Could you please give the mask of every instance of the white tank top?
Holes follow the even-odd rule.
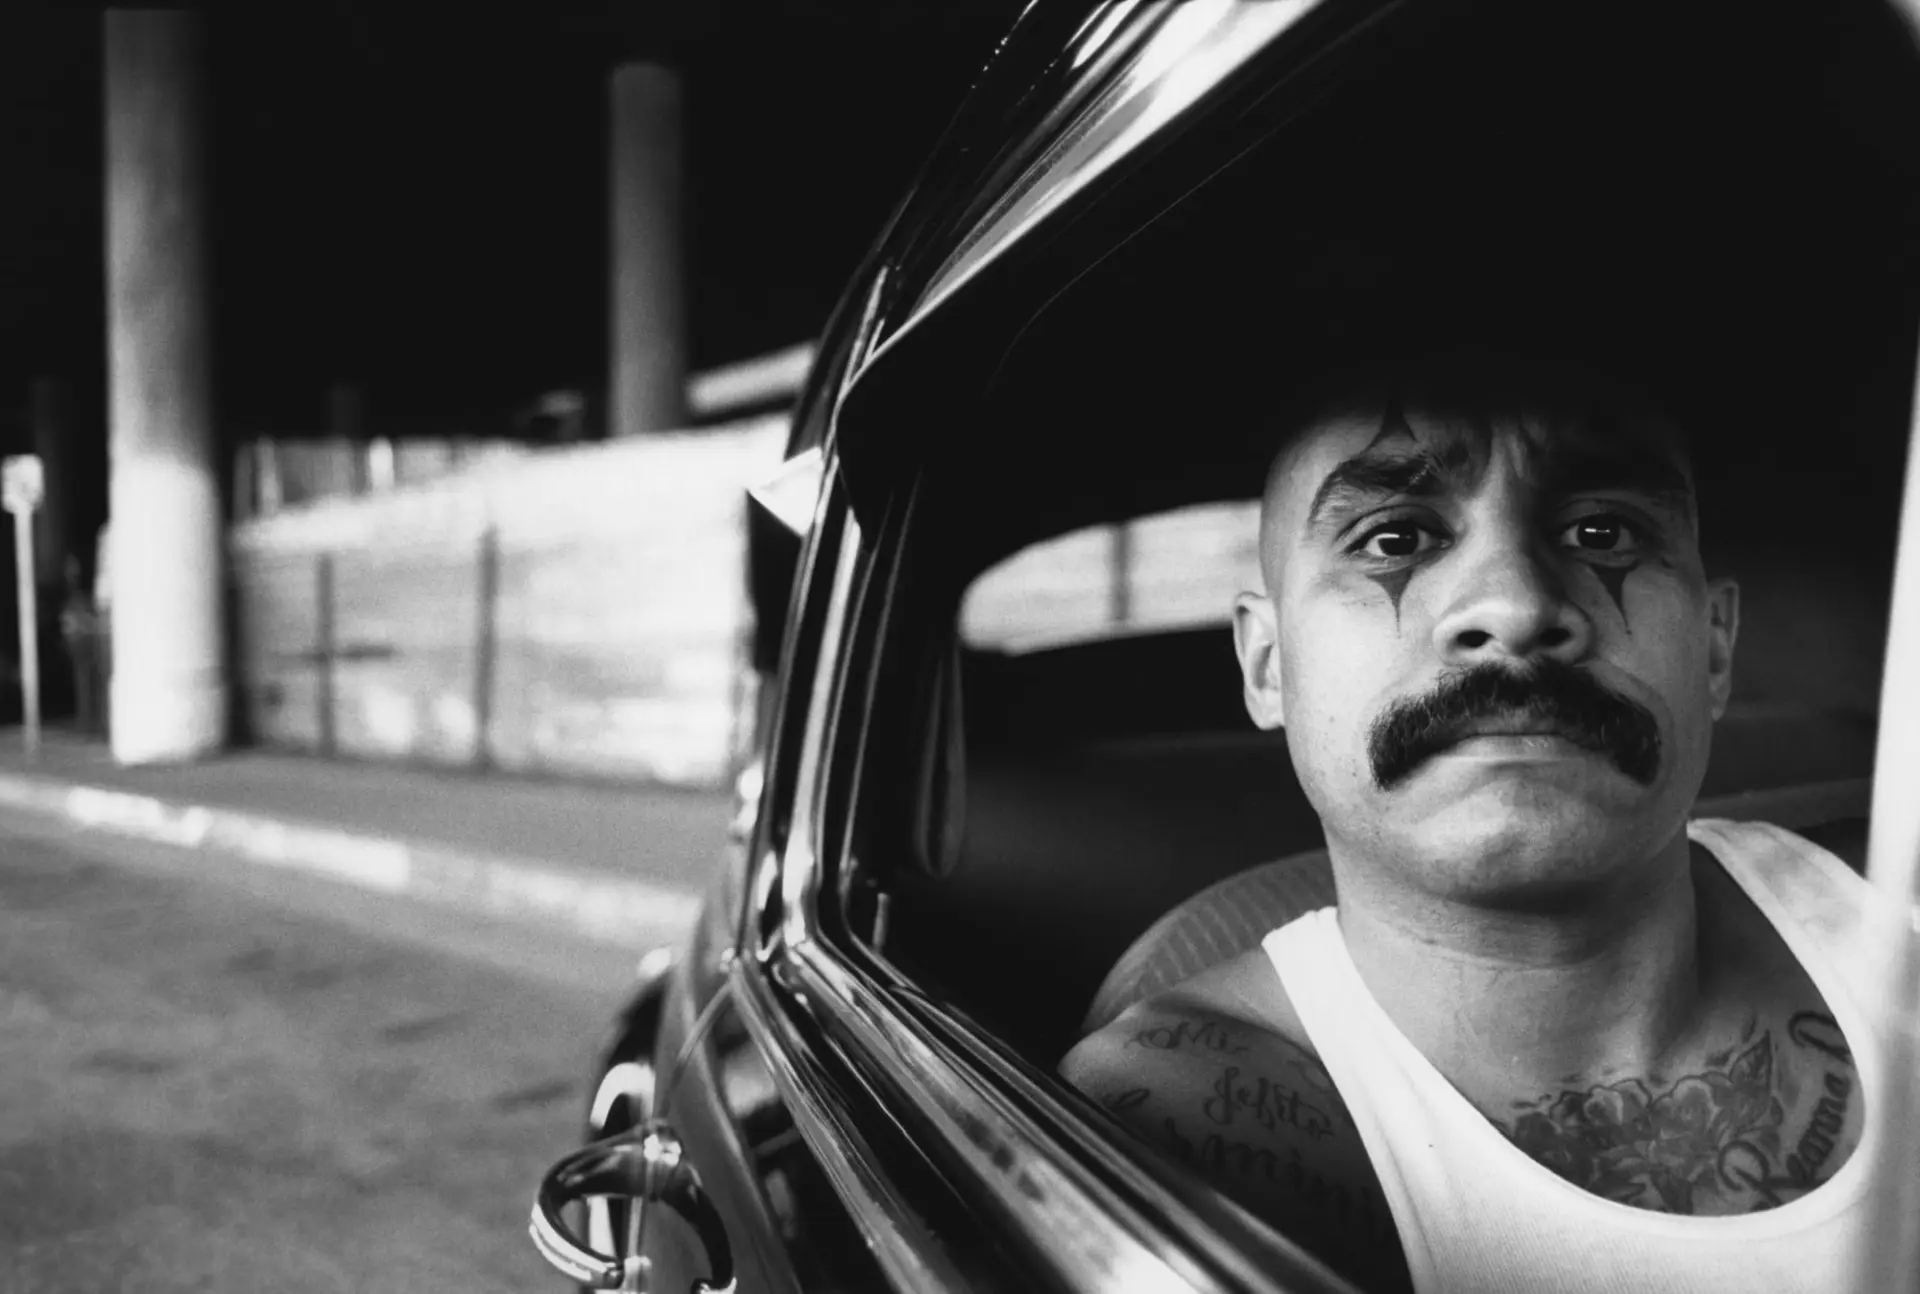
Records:
[[[1811,1294],[1838,1289],[1857,1252],[1864,1220],[1870,1155],[1883,1142],[1875,1087],[1881,1045],[1861,952],[1878,932],[1873,890],[1838,858],[1790,832],[1765,824],[1701,819],[1689,824],[1689,836],[1713,854],[1780,934],[1822,994],[1850,1044],[1861,1077],[1866,1126],[1859,1147],[1827,1183],[1779,1207],[1747,1215],[1698,1217],[1670,1214],[1614,1203],[1560,1177],[1518,1149],[1452,1086],[1393,1024],[1364,985],[1348,953],[1331,906],[1302,916],[1268,935],[1263,944],[1309,1037],[1351,1111],[1396,1223],[1417,1294],[1498,1294],[1552,1290],[1560,1294],[1754,1294]]]

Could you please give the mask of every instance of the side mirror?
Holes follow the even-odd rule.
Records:
[[[736,1287],[731,1244],[724,1220],[703,1187],[677,1133],[663,1120],[652,1119],[633,1131],[591,1144],[556,1163],[541,1182],[530,1216],[529,1233],[538,1251],[557,1271],[589,1289],[647,1290],[650,1264],[642,1252],[646,1206],[662,1204],[677,1213],[698,1233],[711,1267],[711,1275],[691,1282],[691,1294],[732,1294]],[[574,1201],[595,1198],[631,1200],[627,1242],[623,1253],[609,1253],[585,1246],[567,1225],[563,1212]]]

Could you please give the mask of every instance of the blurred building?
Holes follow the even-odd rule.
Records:
[[[747,596],[745,491],[776,469],[809,351],[804,347],[692,380],[688,400],[706,425],[619,440],[529,435],[517,441],[454,437],[255,439],[236,458],[236,520],[230,538],[236,720],[252,741],[316,753],[695,785],[722,785],[731,775],[747,714],[751,609]],[[583,417],[586,400],[556,396],[529,406],[554,420]]]

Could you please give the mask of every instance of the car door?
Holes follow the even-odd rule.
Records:
[[[769,980],[775,970],[764,957],[748,954],[770,918],[786,853],[807,847],[812,821],[809,807],[820,786],[821,708],[838,673],[837,650],[850,591],[867,559],[829,485],[823,492],[798,559],[793,619],[763,755],[765,771],[748,848],[746,892],[734,938],[726,948],[695,949],[688,963],[689,989],[660,1041],[675,1059],[657,1114],[670,1123],[724,1225],[739,1278],[749,1289],[891,1289],[861,1234],[870,1209],[836,1191],[836,1178],[877,1176],[872,1136],[846,1125],[861,1118],[805,1039],[794,1036]],[[670,1213],[647,1229],[644,1246],[658,1289],[688,1288],[714,1271],[709,1246],[685,1219]]]
[[[552,1261],[583,1283],[610,1287],[624,1278],[650,1289],[867,1290],[969,1286],[948,1280],[935,1228],[918,1212],[930,1187],[920,1155],[895,1121],[846,1075],[781,986],[782,968],[766,937],[779,934],[783,873],[815,848],[816,807],[827,782],[822,756],[830,698],[845,672],[838,654],[853,592],[874,561],[829,477],[797,560],[793,614],[768,731],[757,755],[765,772],[740,821],[751,822],[660,997],[650,1064],[658,1084],[632,1115],[629,1130],[590,1145],[555,1168],[536,1208],[535,1236]],[[562,1205],[582,1196],[612,1201],[590,1213],[585,1237],[572,1236],[557,1220]],[[628,1201],[650,1197],[636,1214]]]

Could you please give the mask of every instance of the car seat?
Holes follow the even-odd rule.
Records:
[[[1202,890],[1159,918],[1121,955],[1100,986],[1081,1026],[1083,1036],[1104,1027],[1129,1007],[1210,968],[1257,947],[1266,934],[1301,915],[1335,903],[1333,878],[1325,848],[1302,852],[1239,872]],[[1699,801],[1692,816],[1766,821],[1800,832],[1860,870],[1863,864],[1870,780],[1850,779],[1764,792],[1746,792]]]

